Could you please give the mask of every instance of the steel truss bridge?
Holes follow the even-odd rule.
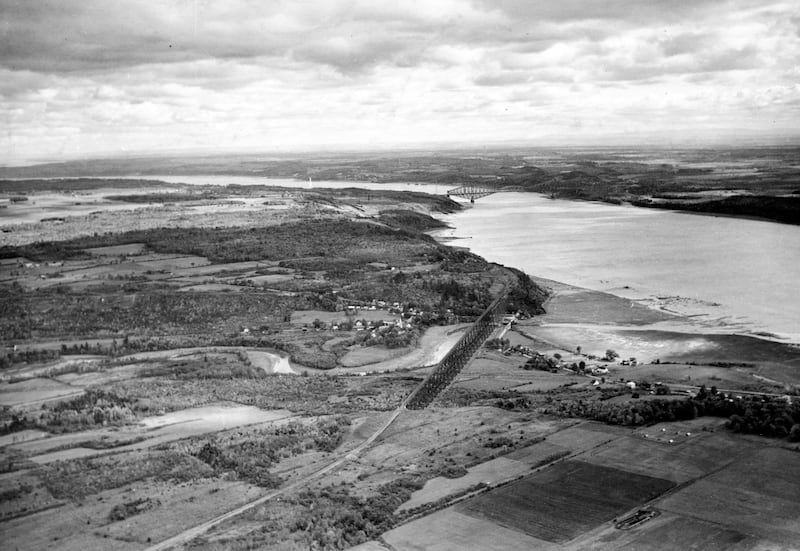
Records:
[[[501,296],[493,302],[440,362],[410,397],[405,405],[409,409],[423,409],[429,405],[455,378],[467,364],[475,353],[493,332],[499,320],[505,313],[505,296]]]
[[[446,195],[469,199],[473,204],[475,200],[501,191],[518,191],[522,189],[518,186],[503,186],[487,183],[480,184],[466,184],[448,191]]]

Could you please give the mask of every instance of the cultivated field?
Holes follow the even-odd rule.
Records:
[[[796,452],[779,449],[764,449],[755,452],[746,457],[665,499],[659,506],[674,513],[732,528],[736,530],[784,545],[796,545],[800,540],[800,463]]]
[[[559,549],[558,545],[532,536],[525,532],[508,528],[488,520],[461,512],[457,509],[450,508],[422,518],[399,527],[385,534],[383,538],[393,549],[400,550],[461,551],[505,551],[511,549],[524,549],[548,551]]]
[[[462,513],[483,518],[543,540],[555,543],[564,543],[634,507],[643,504],[671,488],[673,484],[666,480],[629,473],[621,470],[598,466],[573,460],[555,464],[551,467],[517,482],[498,488],[455,508]]]
[[[630,472],[667,479],[677,483],[682,483],[696,478],[713,469],[729,463],[735,459],[738,454],[736,446],[728,435],[722,434],[697,433],[692,437],[692,443],[686,442],[671,444],[637,436],[618,438],[586,453],[581,459],[594,464],[623,469]]]

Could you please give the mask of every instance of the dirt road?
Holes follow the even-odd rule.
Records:
[[[214,527],[266,502],[301,487],[338,468],[348,461],[356,458],[364,450],[377,440],[405,409],[407,398],[376,431],[355,448],[342,454],[322,468],[307,476],[282,488],[273,491],[259,498],[182,532],[147,549],[146,551],[163,551],[186,543],[202,535]]]

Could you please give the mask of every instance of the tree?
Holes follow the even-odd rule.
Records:
[[[620,356],[619,355],[616,351],[615,351],[611,349],[607,349],[605,355],[604,359],[607,361],[613,361]]]
[[[794,442],[800,442],[800,424],[794,424],[791,428],[789,432],[789,441]]]

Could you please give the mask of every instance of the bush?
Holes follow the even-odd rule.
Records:
[[[113,507],[108,516],[109,520],[113,522],[124,520],[132,516],[140,514],[161,505],[161,502],[157,499],[147,498],[143,498],[133,501],[120,504]]]
[[[514,442],[510,438],[506,437],[500,437],[489,440],[484,443],[484,447],[489,448],[497,448],[505,446],[509,446],[510,447],[514,445]]]
[[[445,466],[440,469],[437,474],[442,477],[446,478],[453,479],[459,478],[465,476],[468,472],[467,468],[462,465],[453,465],[449,466]]]

